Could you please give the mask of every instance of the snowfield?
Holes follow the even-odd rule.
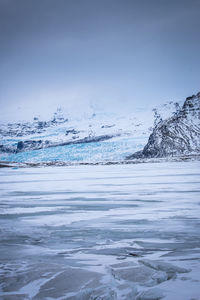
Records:
[[[30,168],[0,168],[0,264],[0,300],[50,299],[117,300],[147,300],[152,299],[179,300],[200,299],[200,161],[188,162],[167,162],[129,165],[52,167]]]

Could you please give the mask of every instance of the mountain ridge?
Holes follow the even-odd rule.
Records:
[[[170,156],[187,154],[196,153],[200,153],[200,92],[195,95],[186,98],[185,103],[184,101],[183,106],[176,111],[173,116],[164,120],[161,119],[155,126],[152,133],[149,137],[148,141],[143,150],[136,152],[133,154],[128,156],[127,159],[143,158],[166,157]]]

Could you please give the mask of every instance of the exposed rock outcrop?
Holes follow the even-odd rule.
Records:
[[[200,153],[200,91],[198,94],[187,98],[186,99],[182,107],[171,117],[165,120],[161,120],[155,127],[152,133],[149,138],[148,142],[142,151],[137,152],[130,156],[126,159],[144,158],[163,157],[182,155],[187,154]]]

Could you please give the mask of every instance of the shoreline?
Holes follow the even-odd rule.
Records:
[[[71,166],[79,166],[83,165],[88,166],[88,165],[92,166],[103,165],[127,165],[131,164],[152,163],[173,162],[179,162],[196,161],[200,161],[200,154],[196,154],[192,155],[188,155],[178,156],[159,158],[146,158],[129,160],[115,161],[96,161],[92,162],[84,161],[80,162],[64,161],[58,161],[36,162],[18,162],[12,161],[14,162],[6,161],[0,161],[0,168],[11,168],[16,167],[20,168],[37,167],[47,167],[54,166],[58,167]]]

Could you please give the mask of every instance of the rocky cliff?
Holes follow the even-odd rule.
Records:
[[[126,158],[130,159],[141,158],[164,157],[182,155],[189,154],[200,153],[200,91],[198,94],[187,98],[186,99],[182,107],[176,111],[173,116],[169,118],[158,122],[149,138],[148,142],[142,151],[137,152]]]

